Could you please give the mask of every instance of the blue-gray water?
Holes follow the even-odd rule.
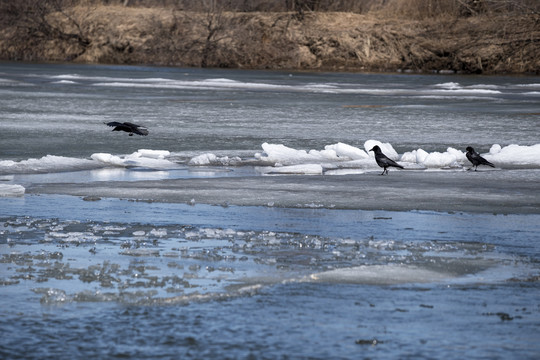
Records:
[[[295,149],[323,149],[327,144],[346,143],[360,148],[369,138],[391,143],[398,153],[421,148],[431,153],[471,145],[486,153],[493,144],[531,146],[539,144],[540,82],[537,77],[477,77],[365,74],[288,73],[106,66],[0,64],[0,193],[0,266],[0,357],[4,359],[169,358],[319,358],[490,358],[538,358],[540,325],[540,216],[536,192],[516,200],[513,182],[534,183],[539,173],[535,160],[514,168],[506,164],[492,171],[466,172],[464,164],[427,171],[393,171],[384,178],[376,166],[346,176],[316,175],[308,179],[294,174],[280,174],[272,185],[279,189],[271,202],[262,196],[265,177],[257,168],[264,165],[257,156],[263,143],[282,144]],[[446,193],[437,180],[443,177],[446,183],[469,181],[480,190],[483,181],[499,193],[490,195],[500,203],[496,212],[482,199],[477,199],[474,213],[466,211],[475,201],[452,193],[453,204],[440,204],[441,211],[424,211],[420,202],[413,211],[366,210],[367,199],[347,198],[347,186],[366,182],[377,192],[377,181],[394,182],[397,189],[380,197],[390,205],[393,197],[439,201]],[[147,126],[150,132],[147,138],[112,132],[102,122],[127,120]],[[146,159],[142,168],[124,157],[141,149],[166,150],[166,167]],[[326,205],[315,195],[331,188],[342,194],[339,208]],[[172,182],[189,179],[193,201],[180,201]],[[313,188],[291,207],[295,178]],[[207,152],[221,159],[210,166],[194,166],[189,160]],[[210,179],[221,192],[215,198],[202,196]],[[95,161],[95,153],[122,158],[105,163]],[[259,206],[237,206],[234,197],[253,200]],[[171,199],[150,195],[171,188]],[[85,193],[86,197],[65,195],[75,190]],[[125,191],[125,181],[138,184]],[[101,196],[105,188],[111,191],[111,198]],[[399,184],[409,186],[400,193]]]

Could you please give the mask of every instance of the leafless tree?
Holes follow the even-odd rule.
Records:
[[[16,25],[20,31],[25,33],[29,36],[48,39],[57,38],[64,40],[74,40],[84,47],[88,46],[89,40],[83,31],[78,21],[74,19],[67,9],[77,3],[75,0],[42,0],[38,1],[26,0],[11,1],[9,0],[2,0],[0,9],[4,16],[3,23],[8,22]],[[60,19],[66,21],[68,26],[62,26],[62,22],[57,20]],[[60,15],[58,18],[51,15],[55,13]]]

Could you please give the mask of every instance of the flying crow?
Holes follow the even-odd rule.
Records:
[[[467,159],[471,162],[475,169],[476,172],[477,170],[477,166],[480,165],[485,165],[493,167],[495,167],[494,165],[485,159],[471,147],[470,146],[466,148],[466,155]],[[469,170],[473,169],[471,167]]]
[[[115,128],[111,131],[124,131],[129,133],[129,136],[136,134],[144,136],[148,135],[148,130],[144,127],[128,122],[124,122],[122,123],[114,121],[115,122],[110,122],[105,124],[107,125]]]
[[[370,151],[374,151],[375,155],[375,159],[377,163],[380,167],[383,167],[383,171],[380,175],[388,174],[388,167],[397,167],[403,169],[403,166],[400,165],[383,154],[379,146],[375,145]]]

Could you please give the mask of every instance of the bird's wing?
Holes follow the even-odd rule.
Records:
[[[122,124],[135,128],[141,127],[142,126],[129,122],[125,122]]]
[[[401,168],[403,168],[404,167],[398,164],[394,161],[383,154],[379,154],[376,158],[377,162],[379,165],[380,166],[386,167],[391,166]]]
[[[113,121],[114,122],[104,123],[108,126],[114,127],[117,126],[123,126],[124,124],[119,122]]]
[[[393,166],[400,167],[402,166],[398,164],[393,160],[384,155],[383,154],[384,158],[384,162],[386,163],[390,166]]]
[[[482,161],[487,161],[479,154],[480,153],[474,152],[471,157],[476,161],[480,163],[484,162]]]
[[[487,160],[479,155],[478,157],[481,164],[490,166],[495,167],[492,163]]]
[[[143,126],[139,125],[129,122],[124,122],[124,125],[130,128],[132,132],[136,134],[145,136],[148,135],[148,129]]]

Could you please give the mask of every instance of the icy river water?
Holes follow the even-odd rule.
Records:
[[[0,359],[86,359],[90,358],[177,359],[423,359],[446,358],[491,359],[536,359],[540,357],[540,85],[539,77],[268,72],[140,67],[1,63],[0,68]],[[403,167],[383,176],[370,150],[375,144]],[[148,128],[148,137],[115,132],[103,123],[128,121]],[[464,151],[470,145],[496,166],[472,170]]]

